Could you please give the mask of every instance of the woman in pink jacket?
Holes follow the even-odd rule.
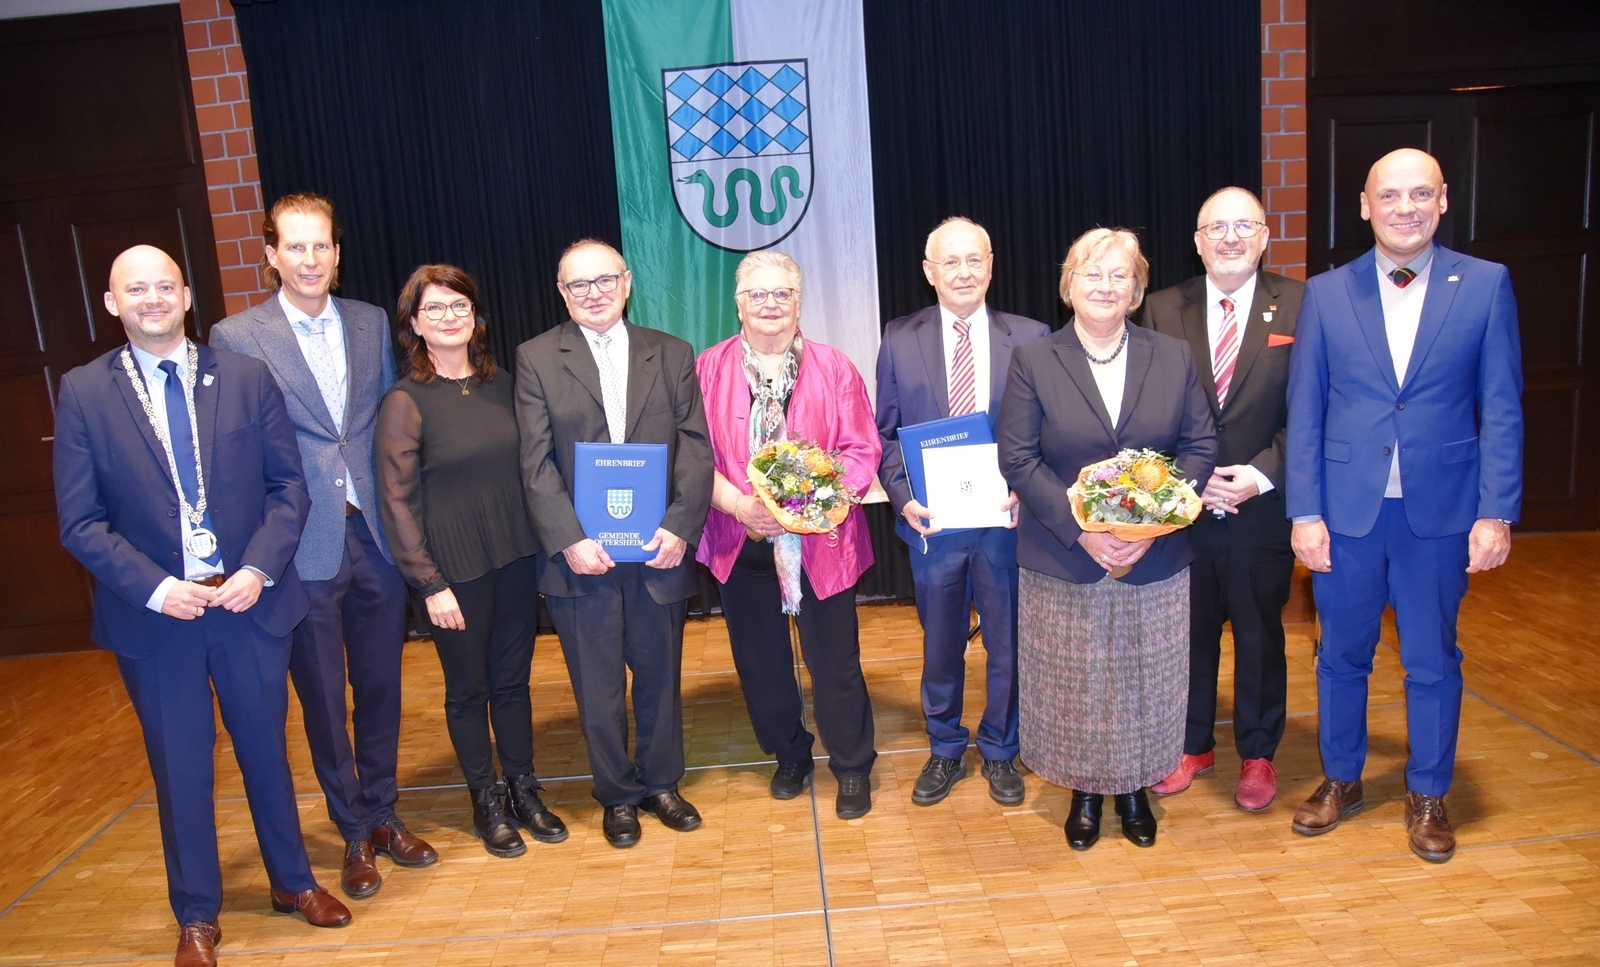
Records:
[[[773,798],[793,799],[811,782],[813,736],[802,723],[802,703],[789,636],[788,613],[796,614],[803,656],[813,682],[815,722],[830,753],[829,766],[838,781],[836,813],[845,820],[862,816],[871,809],[870,772],[875,757],[872,709],[860,664],[855,586],[873,560],[868,532],[859,506],[831,534],[805,535],[787,533],[752,492],[746,470],[750,452],[775,439],[803,440],[840,453],[848,487],[865,494],[878,466],[881,446],[863,381],[845,354],[799,335],[802,271],[789,255],[769,250],[747,254],[735,272],[735,298],[742,333],[706,350],[696,362],[712,441],[716,474],[711,508],[697,557],[718,578],[733,656],[757,740],[779,763],[770,785]]]

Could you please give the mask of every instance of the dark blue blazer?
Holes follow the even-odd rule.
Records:
[[[1373,251],[1307,282],[1291,361],[1287,453],[1287,507],[1290,518],[1321,515],[1332,532],[1351,537],[1364,537],[1375,525],[1386,488],[1393,446],[1397,440],[1408,524],[1418,537],[1431,538],[1466,533],[1478,518],[1516,520],[1520,512],[1523,443],[1522,380],[1517,311],[1507,268],[1436,246],[1420,323],[1404,378],[1393,371]]]
[[[898,436],[899,428],[950,416],[940,310],[937,304],[889,322],[883,334],[876,366],[876,421],[883,447],[879,479],[889,497],[896,519],[896,532],[909,545],[920,550],[923,541],[899,512],[912,497]],[[1000,404],[1014,349],[1049,334],[1049,328],[1041,322],[989,308],[990,399],[985,402],[991,430],[997,427]]]
[[[1210,404],[1198,378],[1187,342],[1130,324],[1125,385],[1119,425],[1114,428],[1074,328],[1070,325],[1015,351],[1000,410],[998,446],[1002,471],[1022,502],[1018,536],[1018,566],[1076,583],[1095,583],[1108,574],[1077,542],[1082,532],[1073,518],[1066,491],[1084,467],[1129,448],[1150,448],[1171,454],[1184,477],[1202,488],[1215,466],[1217,442]],[[1192,561],[1186,528],[1157,539],[1122,581],[1136,586],[1170,578]]]
[[[178,620],[146,608],[151,593],[169,575],[183,578],[177,496],[166,458],[123,367],[119,348],[67,373],[61,380],[53,455],[57,508],[63,545],[96,578],[91,639],[114,653],[136,659],[155,653]],[[265,365],[255,359],[201,345],[195,389],[196,416],[207,497],[224,564],[230,572],[248,564],[274,580],[247,613],[271,636],[286,637],[307,612],[307,601],[292,561],[310,505],[295,437],[281,393]]]

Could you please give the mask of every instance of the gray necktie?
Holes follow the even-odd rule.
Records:
[[[594,344],[600,351],[595,355],[602,385],[602,393],[610,438],[613,443],[625,442],[625,428],[627,397],[626,380],[614,363],[609,348],[613,338],[608,334],[599,334],[594,339]]]
[[[307,362],[316,380],[321,394],[337,428],[341,428],[344,411],[343,387],[325,334],[327,326],[334,323],[330,318],[306,319],[302,324],[307,330]]]

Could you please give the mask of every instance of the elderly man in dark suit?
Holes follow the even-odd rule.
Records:
[[[1293,565],[1283,491],[1289,357],[1304,283],[1257,269],[1270,235],[1259,199],[1244,188],[1222,188],[1203,203],[1194,239],[1206,273],[1151,295],[1144,306],[1143,324],[1188,342],[1217,427],[1218,463],[1201,494],[1206,509],[1192,529],[1190,676],[1184,753],[1177,769],[1151,790],[1162,796],[1186,790],[1195,776],[1213,770],[1222,624],[1231,621],[1234,647],[1234,734],[1241,765],[1234,801],[1246,811],[1265,810],[1278,792],[1273,758],[1285,729],[1287,670],[1282,612],[1290,593]]]
[[[1044,323],[988,308],[985,297],[992,277],[993,255],[987,231],[967,218],[949,218],[930,233],[925,246],[924,274],[937,293],[937,304],[887,323],[878,355],[876,417],[884,452],[879,476],[892,504],[902,512],[895,529],[909,547],[918,614],[924,633],[924,663],[921,691],[931,754],[912,790],[913,803],[927,806],[943,800],[966,773],[964,758],[970,732],[961,723],[965,682],[965,655],[974,603],[981,622],[986,659],[986,702],[976,738],[991,798],[1005,806],[1023,802],[1026,788],[1013,763],[1019,749],[1016,644],[1018,581],[1015,528],[989,527],[941,537],[936,511],[920,504],[912,494],[897,433],[904,426],[985,410],[993,431],[1014,347],[1049,334]]]
[[[1317,663],[1320,740],[1325,779],[1295,814],[1292,828],[1304,835],[1327,833],[1364,806],[1367,688],[1386,604],[1394,605],[1405,684],[1409,741],[1404,818],[1411,850],[1428,861],[1445,862],[1457,846],[1443,800],[1452,782],[1463,687],[1455,622],[1471,574],[1501,565],[1510,553],[1510,528],[1521,510],[1523,430],[1520,344],[1516,304],[1507,267],[1450,251],[1433,240],[1449,198],[1437,160],[1418,149],[1399,149],[1373,164],[1360,197],[1361,214],[1374,228],[1375,249],[1308,282],[1291,369],[1287,449],[1288,503],[1294,552],[1310,568],[1323,628]]]
[[[378,892],[382,879],[373,854],[382,851],[401,866],[427,866],[438,859],[435,849],[407,829],[395,813],[406,591],[383,534],[376,493],[373,441],[378,404],[396,376],[387,315],[374,305],[329,296],[337,277],[340,231],[331,201],[307,192],[278,199],[263,222],[269,279],[281,284],[272,298],[218,323],[210,333],[211,344],[264,360],[284,392],[304,464],[313,506],[295,560],[310,599],[310,612],[295,632],[290,672],[303,707],[306,736],[330,816],[347,844],[340,884],[350,898],[364,899]],[[352,693],[354,742],[346,726],[346,680]]]
[[[685,770],[680,699],[682,639],[687,599],[695,593],[694,554],[709,508],[713,478],[712,457],[692,346],[682,340],[622,319],[633,278],[619,252],[604,243],[587,239],[568,247],[559,264],[557,282],[571,319],[520,346],[517,355],[517,408],[529,509],[549,561],[540,585],[567,660],[594,776],[594,797],[604,806],[603,832],[613,847],[631,847],[640,837],[638,809],[655,814],[667,827],[684,832],[699,827],[702,817],[677,789]],[[643,563],[616,563],[582,528],[573,503],[575,446],[580,441],[666,444],[668,457],[667,511],[646,549],[656,555]],[[637,740],[633,757],[628,754],[627,674],[631,670]]]
[[[185,337],[183,322],[191,296],[173,259],[157,248],[136,245],[114,261],[104,306],[121,320],[130,343],[66,374],[61,381],[53,461],[62,543],[95,577],[92,639],[113,653],[140,722],[156,788],[170,901],[180,926],[177,965],[214,965],[223,885],[215,830],[213,688],[232,739],[271,886],[272,905],[282,912],[300,911],[316,926],[341,926],[351,919],[348,910],[315,883],[303,842],[284,739],[290,633],[308,609],[292,559],[310,501],[283,398],[264,366],[247,358],[197,345]]]

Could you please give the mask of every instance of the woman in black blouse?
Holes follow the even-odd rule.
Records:
[[[401,375],[382,401],[376,431],[377,473],[382,515],[395,560],[406,580],[423,593],[445,679],[447,727],[473,800],[473,829],[490,854],[510,858],[526,851],[518,823],[540,842],[560,842],[569,836],[564,823],[541,802],[534,773],[529,677],[537,623],[538,581],[544,562],[526,507],[521,479],[512,374],[499,370],[491,355],[475,282],[463,271],[450,265],[422,265],[407,280],[397,303]],[[490,731],[491,721],[504,779],[497,782]]]

